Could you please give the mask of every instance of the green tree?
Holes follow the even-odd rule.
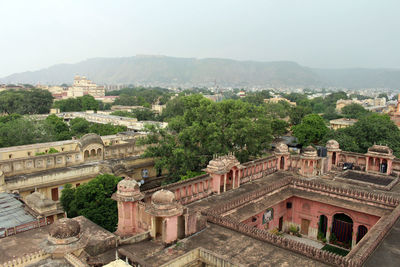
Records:
[[[56,115],[52,114],[47,117],[44,122],[45,126],[47,129],[47,134],[49,134],[50,135],[52,140],[58,141],[71,139],[72,136],[69,129],[68,125],[64,122],[62,118],[57,117]]]
[[[116,230],[118,218],[117,202],[111,199],[112,194],[116,191],[117,185],[121,178],[110,174],[103,174],[98,176],[89,182],[81,185],[77,188],[73,188],[68,183],[63,190],[60,201],[69,218],[80,216],[84,216],[104,228],[112,232]]]
[[[16,113],[21,114],[40,114],[49,113],[53,100],[51,93],[46,90],[34,89],[23,91],[7,90],[0,93],[0,112],[8,114]]]
[[[169,129],[160,129],[153,126],[149,127],[150,134],[141,140],[141,144],[153,144],[147,148],[144,156],[156,158],[156,167],[169,170],[170,175],[178,178],[185,175],[191,171],[200,171],[212,158],[213,154],[225,154],[232,151],[241,162],[248,161],[250,157],[260,156],[269,145],[273,138],[271,125],[272,119],[266,116],[264,107],[255,105],[239,100],[227,100],[215,103],[205,98],[201,95],[190,95],[179,99],[181,111],[177,114],[184,114],[169,118]]]
[[[99,108],[99,101],[96,101],[93,96],[89,95],[85,95],[79,98],[78,98],[81,103],[82,109],[85,110],[92,110],[97,111]]]
[[[342,108],[341,113],[347,118],[359,119],[360,118],[368,114],[369,112],[369,111],[359,104],[353,103]]]
[[[328,129],[323,119],[319,115],[315,114],[309,114],[304,117],[299,125],[296,125],[292,127],[293,134],[298,140],[301,145],[306,146],[312,143],[317,144],[321,140],[322,140],[327,133]]]
[[[90,124],[86,119],[82,118],[75,118],[70,121],[70,127],[71,133],[73,136],[77,136],[79,137],[87,133],[89,133],[90,129]]]
[[[304,116],[311,113],[312,111],[311,107],[309,106],[301,106],[297,105],[299,106],[292,107],[289,113],[290,121],[291,124],[294,125],[300,124]]]

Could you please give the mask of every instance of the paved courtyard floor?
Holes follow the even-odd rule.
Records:
[[[303,243],[314,247],[320,249],[325,246],[321,243],[314,240],[309,239],[304,237],[299,237],[292,235],[284,233],[283,236],[288,239],[295,240],[295,241]]]

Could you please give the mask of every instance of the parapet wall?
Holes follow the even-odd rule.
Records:
[[[25,255],[23,255],[20,257],[4,263],[0,263],[0,267],[21,267],[36,263],[41,260],[45,259],[51,256],[51,255],[44,252],[44,251],[41,250],[36,252]]]

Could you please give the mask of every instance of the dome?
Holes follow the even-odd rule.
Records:
[[[72,237],[76,237],[79,235],[80,231],[80,224],[76,221],[68,218],[64,218],[57,221],[50,226],[49,233],[50,236],[57,239],[66,239]]]
[[[162,189],[162,190],[156,192],[152,195],[151,199],[152,203],[160,205],[171,204],[175,202],[175,196],[171,191]]]
[[[79,143],[81,147],[82,148],[83,148],[91,144],[99,144],[103,146],[105,146],[104,145],[103,141],[99,135],[92,133],[88,133],[90,134],[86,134],[80,138]]]
[[[289,153],[288,146],[285,144],[281,142],[277,144],[276,145],[275,150],[273,150],[277,153]]]
[[[139,185],[136,180],[132,179],[124,179],[120,181],[117,186],[119,192],[120,191],[124,191],[139,190]]]
[[[229,154],[224,156],[222,156],[213,158],[208,164],[206,169],[203,170],[207,172],[208,173],[210,173],[223,174],[228,172],[235,166],[239,168],[241,167],[240,163],[232,153]]]
[[[326,144],[326,148],[329,149],[339,149],[339,143],[335,140],[329,140]]]
[[[154,193],[151,198],[151,204],[147,207],[146,211],[152,215],[154,216],[163,217],[169,217],[174,216],[181,215],[183,211],[183,208],[181,204],[176,201],[174,193],[170,191],[162,189]]]
[[[303,149],[303,151],[302,155],[305,157],[316,157],[318,156],[317,151],[313,146],[310,145],[308,146],[307,147]]]
[[[141,193],[139,183],[135,180],[131,178],[125,178],[118,183],[117,188],[117,192],[113,194],[112,198],[117,201],[135,201],[140,200],[144,198],[144,194]]]

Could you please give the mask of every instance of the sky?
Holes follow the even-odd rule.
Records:
[[[274,61],[294,61],[304,66],[322,68],[350,68],[354,67],[373,68],[400,68],[400,1],[396,0],[199,0],[52,0],[0,0],[0,78],[16,72],[32,71],[63,63],[75,63],[92,57],[127,57],[144,54],[199,58],[229,58],[239,60]]]

